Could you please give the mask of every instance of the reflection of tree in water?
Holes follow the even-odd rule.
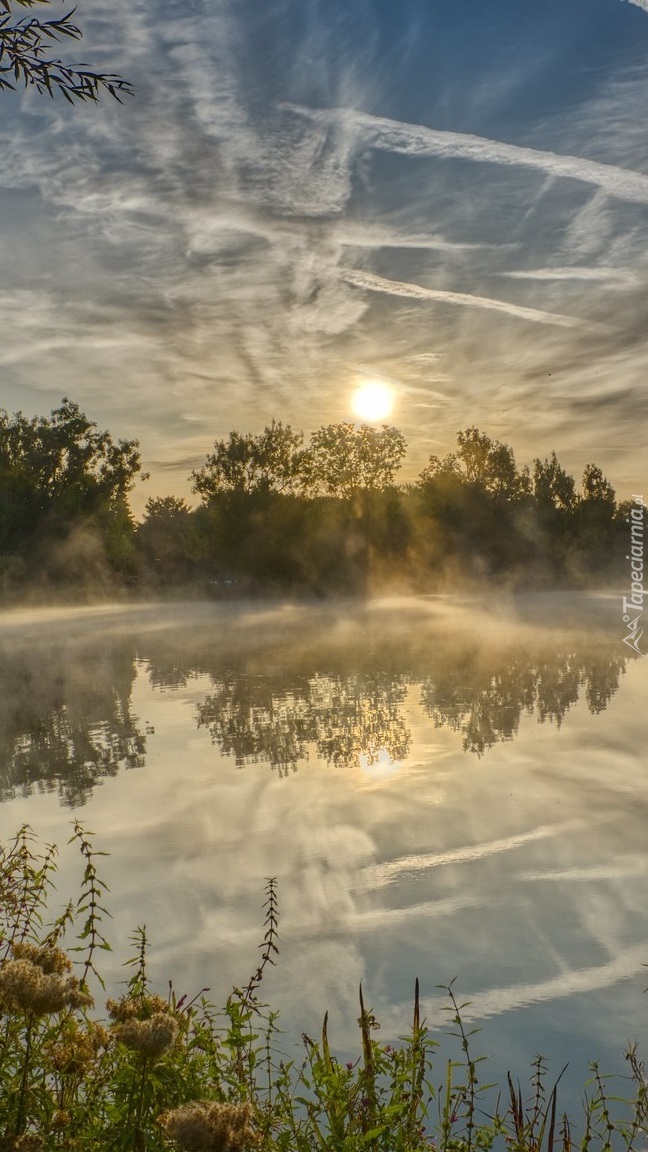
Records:
[[[267,762],[282,774],[296,767],[298,761],[307,758],[307,745],[312,740],[306,699],[302,689],[292,692],[273,690],[269,680],[253,676],[247,677],[238,673],[215,682],[215,692],[207,697],[197,708],[197,726],[208,728],[213,742],[218,745],[223,753],[233,757],[239,769],[247,763]]]
[[[482,652],[474,650],[463,654],[458,665],[451,668],[441,667],[434,677],[426,677],[421,683],[421,698],[424,709],[438,727],[446,726],[463,734],[463,749],[479,755],[500,741],[510,740],[517,732],[522,714],[536,714],[539,722],[555,722],[559,728],[565,715],[583,693],[589,710],[594,713],[602,712],[617,688],[627,662],[623,654],[595,651],[538,651],[525,653],[495,652],[486,660]]]
[[[392,761],[405,760],[412,738],[400,711],[407,689],[407,683],[404,677],[391,678],[388,674],[377,672],[372,677],[358,676],[345,679],[320,676],[310,682],[317,733],[315,741],[319,757],[339,767],[358,764],[361,756],[365,756],[369,765],[375,763],[381,750],[385,749]]]
[[[135,671],[132,652],[124,651],[114,644],[106,643],[101,651],[37,649],[2,659],[0,677],[0,798],[4,800],[15,796],[57,790],[63,803],[71,807],[83,804],[101,778],[115,776],[119,769],[140,766],[144,761],[145,738],[129,708]]]
[[[152,607],[148,629],[144,608],[139,635],[129,620],[116,629],[110,621],[95,631],[81,620],[75,634],[15,631],[12,643],[0,642],[0,799],[57,790],[67,806],[82,804],[100,780],[144,762],[145,736],[130,704],[138,657],[155,692],[206,679],[205,696],[196,718],[218,747],[238,765],[265,763],[284,775],[311,756],[338,767],[372,763],[386,755],[393,761],[406,760],[411,742],[404,699],[419,690],[422,707],[435,724],[459,732],[465,750],[480,755],[497,743],[515,738],[523,714],[559,724],[581,695],[592,714],[603,711],[616,690],[627,661],[618,644],[590,634],[560,635],[553,647],[542,630],[514,649],[510,636],[489,646],[482,636],[414,617],[408,620],[399,612],[363,616],[362,609],[317,611],[309,609],[292,617],[266,611],[260,621],[252,611],[214,613],[210,607],[194,617],[187,608],[175,615]]]
[[[442,643],[403,649],[399,659],[390,653],[389,670],[367,671],[365,661],[380,667],[380,651],[356,657],[360,669],[302,675],[286,672],[260,676],[248,673],[244,659],[223,678],[212,665],[210,674],[217,690],[198,707],[198,725],[206,728],[223,753],[234,757],[237,766],[265,761],[284,774],[308,758],[311,749],[324,761],[338,766],[357,765],[363,755],[372,764],[384,748],[392,760],[405,760],[412,740],[401,710],[408,685],[420,685],[422,708],[438,727],[447,727],[461,734],[464,751],[480,755],[498,743],[516,736],[522,716],[535,714],[539,722],[560,723],[582,694],[591,713],[603,711],[618,686],[627,662],[624,655],[597,644],[577,643],[562,648],[481,646],[475,639]]]
[[[381,749],[385,749],[393,761],[406,758],[411,738],[399,709],[407,687],[405,681],[377,673],[346,678],[321,674],[294,682],[290,689],[276,692],[267,679],[240,675],[216,682],[216,691],[197,707],[198,727],[206,727],[223,753],[234,757],[237,767],[264,761],[282,774],[295,770],[299,761],[307,759],[312,746],[320,758],[338,767],[357,766],[364,755],[370,765],[375,762]]]

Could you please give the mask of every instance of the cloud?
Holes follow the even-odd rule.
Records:
[[[648,13],[648,0],[625,0],[629,3],[642,9]]]
[[[548,281],[569,280],[598,281],[612,287],[626,288],[635,285],[639,280],[637,273],[631,269],[603,266],[595,267],[574,265],[570,266],[541,268],[525,270],[510,270],[498,273],[498,275],[516,279],[544,280]]]
[[[574,397],[592,369],[591,316],[634,331],[635,345],[626,344],[624,364],[635,387],[643,317],[640,292],[617,293],[609,316],[609,289],[634,288],[646,279],[648,176],[623,167],[645,155],[641,75],[607,87],[604,77],[569,117],[524,120],[524,139],[541,130],[552,151],[503,144],[501,115],[539,56],[512,71],[502,88],[493,72],[469,91],[467,126],[488,124],[488,137],[434,130],[397,119],[406,77],[387,89],[372,46],[349,34],[354,21],[373,20],[368,6],[338,17],[307,0],[294,28],[282,6],[270,6],[263,18],[284,35],[265,39],[231,0],[195,1],[180,17],[138,0],[107,18],[101,0],[87,0],[84,21],[89,60],[136,78],[137,96],[126,104],[73,109],[18,93],[1,130],[2,244],[12,275],[2,356],[4,406],[37,411],[67,392],[114,433],[140,436],[145,460],[165,462],[164,483],[187,487],[183,469],[233,427],[256,430],[276,414],[304,429],[347,416],[347,397],[359,364],[391,377],[402,391],[398,420],[411,445],[413,475],[429,448],[429,428],[433,423],[435,450],[448,449],[469,402],[476,422],[507,438],[554,435],[553,416],[538,399],[537,379],[550,391],[559,365],[576,364],[577,387],[561,372],[561,394]],[[435,361],[441,354],[447,395],[429,420],[406,399],[417,385],[416,404],[435,402]],[[596,369],[609,381],[610,342],[595,347]],[[496,82],[493,116],[476,115]],[[604,164],[580,158],[581,151],[593,148]],[[390,120],[354,108],[394,111]],[[492,323],[495,311],[519,323]],[[444,164],[446,158],[472,159],[476,164]],[[523,410],[533,431],[520,430]]]
[[[436,129],[374,116],[343,108],[320,110],[286,103],[286,111],[308,118],[316,124],[341,125],[354,128],[364,144],[377,149],[418,157],[454,158],[509,167],[518,166],[540,170],[548,175],[572,179],[597,186],[609,195],[631,202],[648,204],[648,176],[631,170],[576,157],[509,144],[484,137]]]
[[[433,300],[454,305],[465,306],[501,312],[513,317],[537,323],[552,324],[567,328],[578,328],[602,335],[608,334],[611,330],[608,326],[563,315],[541,311],[490,298],[442,290],[430,289],[418,285],[393,281],[361,270],[345,269],[340,271],[340,277],[355,286],[373,291],[386,293],[391,295]]]
[[[434,233],[413,235],[402,232],[383,224],[377,223],[366,224],[354,221],[334,224],[331,229],[331,239],[344,246],[374,249],[389,248],[412,249],[426,249],[461,253],[488,249],[496,246],[485,244],[452,242]]]

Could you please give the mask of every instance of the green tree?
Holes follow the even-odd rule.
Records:
[[[193,491],[207,500],[225,494],[262,494],[299,492],[307,482],[308,470],[308,454],[302,447],[304,434],[294,432],[289,425],[274,420],[258,435],[231,432],[228,438],[215,442],[213,453],[208,456],[204,466],[191,474]]]
[[[71,65],[53,57],[50,51],[52,44],[63,39],[82,39],[82,31],[72,21],[73,9],[56,18],[42,19],[31,14],[31,10],[39,6],[51,4],[53,0],[0,0],[0,90],[13,89],[22,82],[25,87],[32,86],[40,93],[53,96],[57,90],[70,102],[87,100],[96,101],[101,92],[107,92],[120,102],[120,94],[131,94],[132,88],[129,82],[114,74],[97,73],[82,65]],[[29,14],[22,16],[15,15],[18,8],[30,10]]]
[[[137,529],[137,546],[153,579],[161,582],[186,580],[194,569],[192,539],[194,533],[193,514],[184,500],[173,496],[150,498],[146,503],[144,519]]]
[[[391,486],[396,473],[406,452],[406,442],[402,433],[395,428],[385,425],[379,430],[367,424],[358,427],[351,423],[338,423],[321,427],[311,436],[310,451],[310,478],[313,488],[325,494],[349,499],[360,491],[379,491]]]
[[[74,527],[93,527],[112,541],[115,553],[123,556],[128,549],[125,537],[133,533],[127,497],[141,468],[138,442],[134,440],[113,440],[108,432],[99,431],[74,402],[64,398],[60,407],[52,411],[50,417],[27,418],[20,412],[11,415],[0,409],[0,552],[4,573],[8,571],[11,559],[20,553],[34,561],[49,540],[66,538]]]

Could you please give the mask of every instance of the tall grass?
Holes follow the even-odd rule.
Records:
[[[297,1060],[282,1053],[277,1014],[258,998],[265,970],[278,956],[278,909],[276,881],[267,880],[264,933],[259,964],[245,986],[234,988],[222,1008],[210,1003],[203,988],[192,1000],[177,997],[170,982],[165,997],[151,988],[147,970],[148,941],[143,927],[132,935],[124,995],[99,1009],[93,1000],[104,993],[99,959],[110,946],[105,935],[106,895],[91,838],[77,823],[72,837],[81,854],[82,876],[78,894],[55,920],[46,920],[57,874],[57,848],[39,845],[27,825],[0,852],[0,1152],[82,1152],[246,1152],[486,1152],[493,1149],[527,1152],[645,1152],[648,1133],[648,1090],[643,1067],[634,1048],[627,1053],[628,1071],[622,1094],[615,1094],[595,1064],[585,1092],[584,1115],[571,1119],[559,1110],[559,1081],[551,1085],[541,1058],[535,1061],[525,1090],[510,1074],[504,1091],[481,1081],[482,1062],[472,1054],[473,1034],[466,1029],[453,986],[446,987],[450,1029],[436,1040],[422,1018],[417,980],[411,1022],[397,1044],[381,1044],[375,1035],[379,1025],[360,990],[358,1059],[344,1064],[333,1055],[325,1016],[320,1037],[303,1036],[303,1055]],[[448,1059],[440,1048],[449,1038],[457,1053]]]

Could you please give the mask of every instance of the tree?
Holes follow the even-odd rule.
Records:
[[[30,420],[19,411],[12,416],[0,409],[0,479],[19,481],[32,492],[38,507],[45,509],[62,500],[72,509],[93,510],[98,501],[112,501],[127,496],[141,467],[138,441],[121,439],[115,443],[109,433],[98,431],[96,423],[89,421],[77,404],[64,397],[60,407],[52,411],[50,417],[35,417]]]
[[[614,490],[600,468],[595,463],[588,463],[583,471],[582,482],[583,497],[579,501],[575,511],[578,534],[578,542],[582,565],[588,573],[593,570],[605,570],[611,556],[619,555],[621,549],[616,547],[616,533],[618,529],[616,497]]]
[[[154,578],[163,581],[185,580],[190,576],[193,566],[191,539],[193,524],[193,514],[184,500],[173,496],[151,498],[147,501],[144,519],[138,527],[136,536],[138,548]]]
[[[578,500],[574,478],[564,470],[560,465],[554,450],[550,458],[543,459],[535,458],[533,468],[533,493],[539,509],[543,511],[554,509],[568,512],[573,510]]]
[[[616,505],[615,491],[598,466],[593,463],[588,463],[584,470],[582,480],[582,487],[585,501],[592,501],[606,506],[613,512]]]
[[[457,433],[458,450],[441,460],[435,456],[431,456],[428,464],[421,474],[420,483],[427,486],[433,481],[454,477],[460,481],[477,486],[499,501],[516,501],[529,492],[530,480],[528,469],[517,470],[513,451],[509,445],[492,439],[473,426]]]
[[[402,433],[394,427],[383,425],[381,431],[365,423],[358,427],[350,423],[324,425],[312,435],[310,446],[310,478],[312,486],[328,495],[351,498],[359,491],[379,491],[391,486],[396,473],[406,452],[406,442]]]
[[[73,526],[93,524],[100,529],[120,525],[120,532],[131,523],[127,497],[141,468],[138,441],[120,439],[115,443],[108,432],[99,431],[74,402],[64,397],[62,404],[47,417],[26,418],[21,412],[11,415],[0,409],[0,550],[6,563],[8,555],[26,548],[33,542],[42,543],[43,536],[62,538],[68,536]]]
[[[291,427],[273,420],[260,435],[231,432],[228,438],[215,442],[213,453],[207,457],[204,467],[192,473],[193,491],[208,500],[223,494],[250,494],[293,493],[302,490],[307,481],[308,467],[308,453],[302,449],[303,435],[292,431]]]
[[[96,101],[103,90],[121,102],[119,94],[132,94],[132,85],[117,75],[93,72],[84,65],[73,66],[51,56],[49,49],[52,43],[66,38],[77,40],[82,38],[82,31],[72,20],[74,9],[57,18],[44,20],[30,14],[20,17],[15,17],[14,8],[33,9],[37,5],[50,4],[53,0],[0,0],[0,90],[14,89],[21,81],[25,87],[34,86],[39,93],[53,96],[57,90],[70,102],[87,100]]]

